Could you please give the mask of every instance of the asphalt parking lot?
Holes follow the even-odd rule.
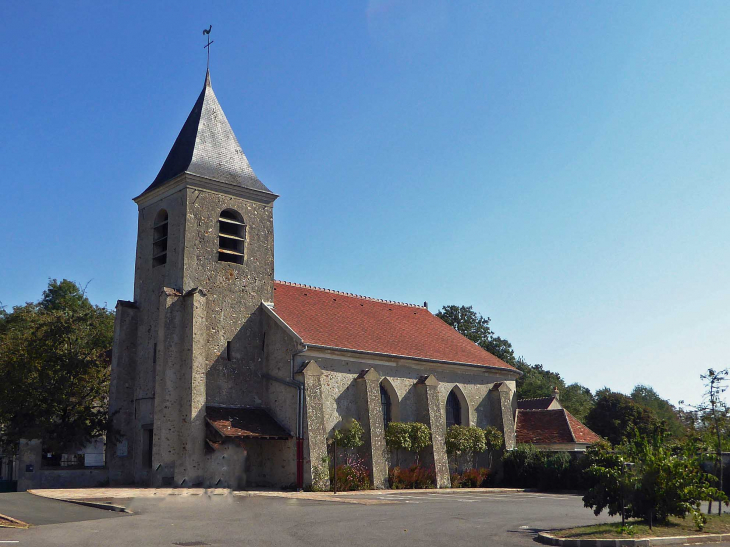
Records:
[[[394,491],[386,493],[343,494],[343,498],[364,500],[368,504],[335,502],[293,498],[247,497],[228,495],[172,496],[126,500],[125,505],[134,513],[130,515],[35,526],[27,530],[0,529],[0,542],[14,541],[19,546],[200,546],[332,546],[345,545],[349,547],[397,544],[401,546],[472,545],[535,546],[534,537],[538,531],[608,521],[607,516],[595,517],[590,510],[584,508],[579,496],[529,493],[449,492],[428,491],[401,493]],[[66,502],[44,500],[57,505]]]

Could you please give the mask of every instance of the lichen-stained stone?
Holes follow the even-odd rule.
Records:
[[[380,376],[374,367],[361,372],[356,381],[356,386],[358,394],[358,401],[365,437],[365,447],[367,451],[373,485],[377,489],[388,489],[388,472],[387,453],[384,432],[384,422],[380,394]]]
[[[136,356],[138,308],[131,302],[119,301],[116,308],[110,386],[110,405],[109,412],[113,430],[118,434],[107,436],[107,448],[106,461],[110,471],[109,479],[111,485],[132,484],[135,476],[134,463],[135,413],[134,403],[135,393]]]
[[[436,476],[437,488],[449,488],[451,483],[445,444],[445,418],[439,395],[439,383],[434,374],[421,377],[416,383],[416,403],[419,422],[424,423],[430,427],[432,438],[432,444],[427,450],[427,460],[424,464],[433,464]]]
[[[488,396],[490,402],[491,412],[495,419],[504,436],[505,450],[512,450],[515,446],[515,434],[514,413],[513,404],[514,394],[506,382],[498,382],[491,388]]]
[[[329,483],[327,441],[324,424],[322,378],[323,372],[315,361],[307,361],[302,367],[296,376],[304,383],[304,410],[305,414],[304,425],[304,484],[323,490],[329,490]]]

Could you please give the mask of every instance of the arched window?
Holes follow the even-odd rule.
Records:
[[[387,427],[392,420],[392,408],[390,396],[385,388],[381,382],[380,387],[380,395],[382,411],[384,423],[384,427]]]
[[[461,404],[455,391],[453,389],[449,394],[446,400],[446,424],[447,428],[453,425],[462,425]]]
[[[246,232],[246,227],[240,214],[234,210],[228,209],[221,212],[219,216],[219,236],[218,261],[243,264],[244,260],[244,248]]]
[[[153,267],[164,265],[166,261],[168,242],[168,213],[165,209],[159,211],[155,218],[153,225],[153,250],[152,255]]]

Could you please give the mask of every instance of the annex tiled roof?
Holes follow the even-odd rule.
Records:
[[[594,443],[600,440],[599,436],[583,424],[566,410],[565,413],[576,441],[580,443]]]
[[[600,437],[590,430],[564,409],[532,410],[518,409],[516,417],[516,443],[543,444],[570,443],[586,443],[590,444],[599,441]]]
[[[185,172],[246,188],[272,193],[256,176],[239,144],[213,91],[209,73],[206,73],[205,85],[183,126],[159,173],[151,185],[145,190],[144,194],[162,185],[167,181]]]
[[[264,408],[239,408],[206,406],[206,419],[213,427],[218,437],[228,437],[274,439],[288,439],[292,437]],[[209,439],[217,442],[222,439]]]
[[[551,396],[549,397],[545,397],[517,400],[517,408],[527,410],[545,410],[549,408],[553,403],[555,401],[555,397]]]
[[[286,282],[274,281],[274,311],[307,345],[445,362],[471,364],[511,370],[515,369],[466,338],[428,311],[425,307],[382,300]]]

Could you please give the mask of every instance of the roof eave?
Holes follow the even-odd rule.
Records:
[[[270,304],[262,301],[261,305],[264,309],[275,322],[291,336],[295,339],[296,342],[302,346],[308,347],[304,342],[302,338],[273,310]]]
[[[510,374],[515,375],[515,379],[522,374],[519,370],[515,369],[499,367],[489,365],[432,359],[405,355],[385,353],[324,345],[302,342],[309,348],[323,349],[364,355],[369,355],[422,362],[460,366],[484,370],[497,371]],[[295,331],[291,330],[292,334]]]
[[[220,194],[234,196],[265,204],[272,204],[280,196],[277,194],[218,181],[188,172],[184,172],[170,179],[156,188],[144,192],[132,200],[140,207],[173,193],[184,187],[189,187]]]

